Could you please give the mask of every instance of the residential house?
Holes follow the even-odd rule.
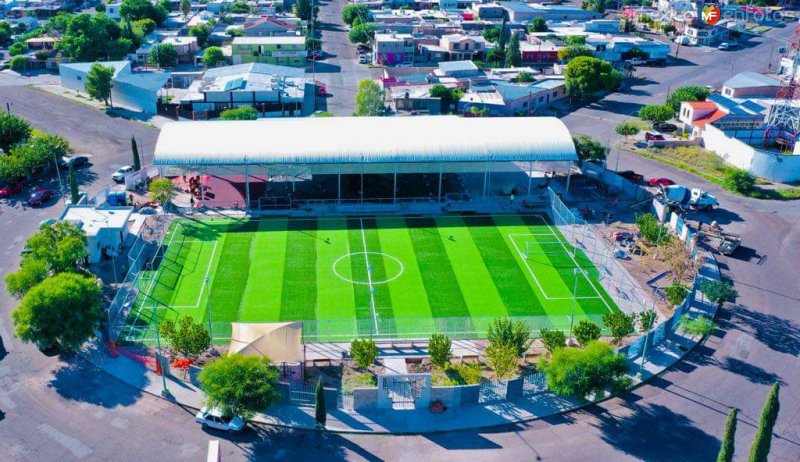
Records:
[[[162,44],[172,45],[176,50],[179,63],[193,63],[195,55],[198,53],[198,45],[197,38],[192,36],[171,36],[163,39],[161,43]]]
[[[438,68],[433,71],[433,75],[439,78],[470,79],[472,78],[483,77],[484,75],[474,62],[470,61],[452,61],[439,63]]]
[[[762,97],[764,98],[775,97],[780,87],[780,82],[776,79],[754,72],[740,72],[723,83],[721,91],[722,95],[729,98],[745,98]]]
[[[679,113],[679,120],[683,123],[684,131],[688,132],[692,138],[702,136],[707,125],[713,123],[719,130],[728,131],[744,130],[749,131],[763,128],[767,113],[767,107],[751,100],[731,99],[718,94],[711,94],[706,101],[696,102],[682,102]]]
[[[558,62],[558,53],[559,47],[549,41],[544,42],[535,43],[521,42],[520,45],[520,50],[523,64],[543,64],[547,65]]]
[[[458,113],[469,114],[473,107],[479,110],[486,110],[490,116],[502,116],[529,115],[547,107],[553,102],[566,97],[565,82],[563,78],[546,78],[529,83],[515,83],[503,81],[493,81],[486,85],[473,85],[468,93],[463,96],[458,104]]]
[[[394,104],[395,112],[400,113],[422,114],[431,115],[438,115],[442,113],[442,103],[441,98],[430,96],[430,89],[433,85],[400,86],[391,87],[389,91],[389,97]]]
[[[372,58],[374,63],[386,65],[391,65],[407,63],[412,63],[414,58],[414,49],[415,49],[413,37],[409,34],[380,34],[376,33],[373,40],[373,45]]]
[[[441,37],[439,44],[447,53],[447,60],[452,61],[471,60],[480,59],[484,54],[486,47],[486,41],[482,36],[478,35],[451,34]]]
[[[307,55],[305,36],[277,36],[275,37],[237,37],[233,39],[231,51],[233,64],[256,63],[273,64],[287,66],[304,67]]]
[[[252,22],[245,22],[243,29],[243,33],[245,37],[264,37],[287,36],[294,36],[303,33],[297,25],[271,17],[263,17]]]
[[[121,2],[114,2],[106,4],[105,15],[110,19],[116,20],[120,20],[121,18],[120,12]]]
[[[112,61],[101,63],[114,68],[111,95],[114,105],[124,106],[136,111],[153,114],[157,112],[157,108],[159,92],[166,84],[170,77],[170,73],[158,72],[147,72],[135,73],[131,71],[131,61]],[[81,93],[85,93],[85,84],[88,73],[94,63],[66,63],[59,64],[59,73],[62,87]]]
[[[505,9],[499,3],[485,3],[481,4],[475,4],[472,8],[472,13],[475,19],[493,21],[501,21],[506,15]]]
[[[546,5],[513,1],[508,1],[501,4],[509,21],[520,23],[530,23],[535,17],[540,17],[548,21],[587,21],[602,18],[602,14],[596,11],[586,10],[577,7],[561,5]]]

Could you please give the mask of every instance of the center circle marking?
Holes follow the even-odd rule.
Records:
[[[370,281],[358,281],[344,275],[337,270],[337,266],[341,261],[355,257],[360,256],[364,259],[363,255],[372,256],[379,256],[385,259],[392,260],[397,263],[399,269],[396,274],[389,278],[381,280],[372,279],[372,285],[385,284],[390,282],[400,277],[404,271],[404,265],[399,259],[391,255],[384,253],[371,251],[365,252],[361,252],[355,252],[343,255],[333,262],[332,269],[336,276],[343,280],[354,284],[369,285]]]

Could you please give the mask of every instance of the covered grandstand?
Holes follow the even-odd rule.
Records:
[[[264,119],[255,121],[211,121],[170,123],[163,127],[155,149],[154,162],[166,176],[198,175],[202,178],[196,204],[217,207],[263,209],[287,207],[300,202],[359,203],[392,203],[413,201],[476,200],[511,194],[528,197],[537,191],[531,184],[548,171],[569,171],[577,156],[569,131],[559,119],[548,117],[518,118],[468,118],[443,116],[439,117],[391,117]]]

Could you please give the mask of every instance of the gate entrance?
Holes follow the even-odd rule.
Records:
[[[382,408],[403,409],[413,409],[419,407],[428,407],[430,396],[431,378],[430,374],[398,374],[396,375],[380,375],[378,378],[379,382],[378,387],[378,407]]]

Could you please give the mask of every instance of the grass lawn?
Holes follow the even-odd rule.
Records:
[[[230,338],[230,322],[304,321],[305,341],[348,341],[355,337],[426,337],[434,331],[446,331],[453,337],[482,337],[493,318],[510,316],[525,319],[534,329],[545,326],[567,329],[575,298],[576,319],[599,317],[618,308],[600,285],[597,271],[585,255],[574,252],[557,230],[538,215],[497,215],[493,216],[283,218],[238,221],[229,219],[181,220],[174,222],[164,242],[164,255],[151,271],[143,273],[137,285],[139,295],[122,335],[127,339],[151,341],[154,336],[154,312],[161,320],[187,315],[207,323],[210,318],[215,341],[223,343]]]

